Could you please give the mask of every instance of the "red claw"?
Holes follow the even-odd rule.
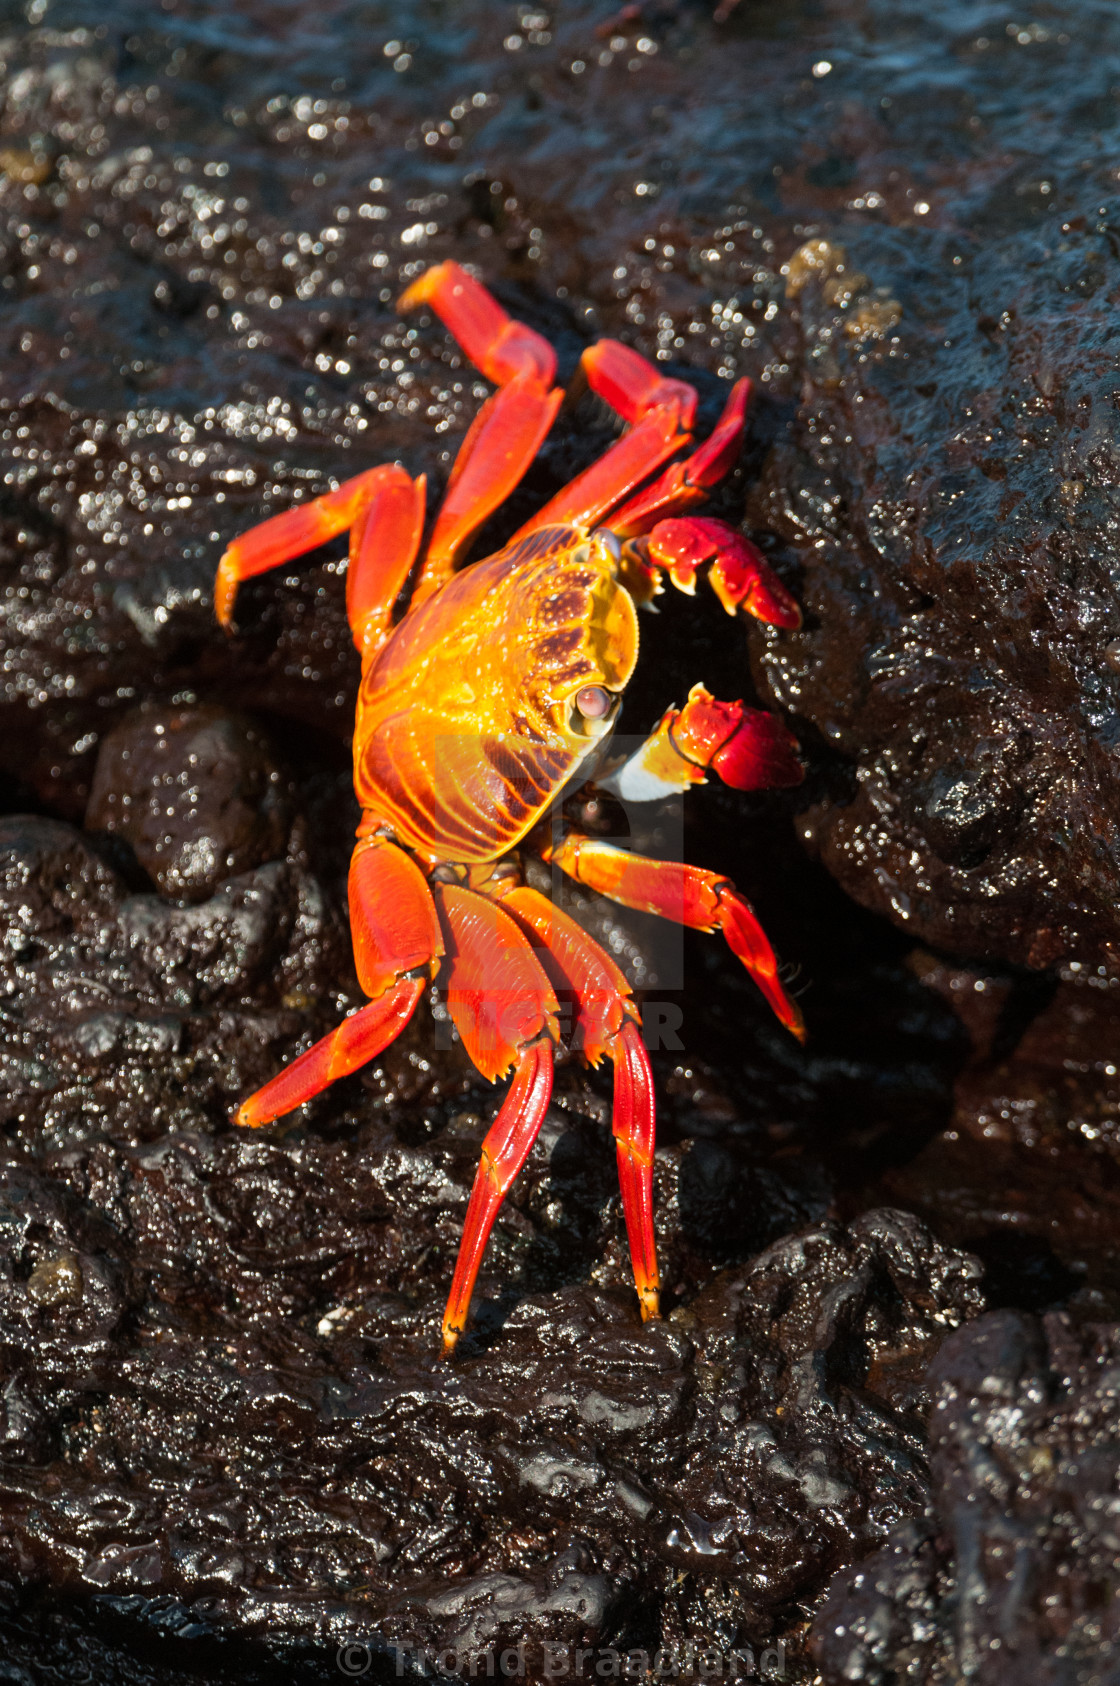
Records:
[[[778,578],[757,546],[725,522],[708,517],[686,517],[661,520],[650,532],[648,542],[650,561],[666,570],[675,583],[688,591],[697,568],[711,562],[710,581],[727,612],[734,614],[740,606],[760,621],[793,629],[801,625],[800,607]]]
[[[781,720],[767,711],[745,707],[741,702],[725,703],[712,696],[702,685],[696,685],[672,727],[672,741],[688,760],[715,771],[726,785],[742,790],[793,787],[801,782],[804,772],[797,758],[797,741]]]

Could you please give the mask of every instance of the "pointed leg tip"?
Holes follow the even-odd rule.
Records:
[[[256,1097],[251,1095],[237,1110],[233,1116],[233,1121],[238,1127],[255,1129],[260,1128],[272,1122],[279,1114],[267,1109],[259,1110],[254,1105]]]
[[[430,302],[440,283],[449,271],[450,265],[444,263],[429,267],[408,286],[398,297],[397,308],[399,312],[406,312],[416,307]]]
[[[403,315],[425,301],[426,295],[421,290],[421,281],[414,282],[399,295],[396,302],[396,310]]]
[[[442,1342],[441,1355],[443,1359],[448,1360],[453,1356],[462,1332],[460,1327],[450,1327],[445,1324],[442,1330]]]
[[[216,573],[214,592],[214,607],[217,620],[228,636],[236,631],[232,618],[239,584],[234,546],[230,546],[220,559]]]

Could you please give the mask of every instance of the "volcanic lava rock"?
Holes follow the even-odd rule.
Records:
[[[286,862],[276,862],[227,880],[212,898],[194,906],[174,907],[155,894],[130,894],[122,878],[75,829],[53,819],[8,817],[0,821],[0,894],[6,939],[0,962],[0,988],[8,1015],[0,1058],[0,1110],[9,1129],[26,1140],[89,1141],[104,1132],[144,1133],[156,1126],[187,1127],[225,1115],[244,1076],[233,1077],[230,1062],[246,1057],[258,1068],[273,1038],[290,1036],[337,1013],[340,961],[346,952],[337,920],[315,878]]]
[[[978,959],[1045,967],[1065,958],[1120,967],[1116,743],[1120,696],[1112,647],[1120,623],[1109,559],[1115,546],[1113,431],[1106,421],[1119,392],[1109,344],[1115,301],[1106,280],[1111,250],[1107,205],[1085,218],[1080,164],[1060,148],[1037,165],[1055,208],[991,230],[970,198],[947,187],[924,250],[856,239],[852,252],[819,240],[812,266],[795,253],[787,283],[801,315],[803,386],[793,437],[772,452],[752,502],[753,517],[792,544],[804,567],[805,628],[789,639],[770,639],[763,663],[774,696],[813,728],[833,764],[829,782],[801,818],[802,835],[850,893],[939,947]],[[854,298],[839,290],[857,259],[887,279],[900,305],[887,356],[869,355],[856,313],[867,277],[856,278]]]
[[[49,1561],[53,1580],[107,1594],[172,1597],[203,1627],[267,1628],[272,1645],[311,1634],[468,1662],[519,1644],[532,1677],[540,1673],[545,1647],[758,1646],[831,1567],[871,1548],[926,1503],[920,1370],[949,1327],[980,1309],[976,1266],[901,1213],[870,1213],[849,1229],[817,1225],[780,1243],[742,1271],[724,1271],[668,1322],[641,1327],[623,1284],[525,1293],[498,1323],[486,1317],[454,1368],[434,1356],[442,1287],[425,1260],[439,1247],[445,1278],[472,1168],[437,1139],[405,1150],[379,1125],[350,1141],[166,1138],[150,1146],[58,1154],[39,1179],[18,1174],[8,1188],[9,1276],[0,1299],[0,1334],[16,1386],[8,1420],[13,1453],[0,1470],[5,1561]],[[64,1249],[80,1263],[81,1291],[49,1305],[27,1288],[26,1264]],[[537,1189],[551,1174],[539,1148],[506,1232],[536,1228]],[[631,1613],[652,1595],[660,1615],[650,1636]],[[679,1156],[667,1151],[660,1172],[670,1186]],[[550,1199],[572,1197],[554,1174]],[[108,1345],[127,1307],[129,1329]]]
[[[0,1164],[0,1347],[6,1377],[0,1438],[0,1562],[13,1577],[209,1636],[266,1633],[275,1652],[316,1640],[469,1658],[513,1646],[538,1673],[550,1651],[786,1647],[792,1607],[926,1502],[920,1370],[948,1328],[982,1308],[976,1264],[902,1212],[867,1213],[845,1226],[827,1217],[829,1181],[694,1068],[678,1065],[663,1085],[663,1141],[655,1168],[658,1227],[670,1318],[645,1328],[637,1321],[603,1095],[570,1063],[559,1070],[556,1103],[490,1241],[476,1321],[453,1367],[437,1359],[439,1322],[492,1091],[474,1078],[442,1021],[422,1013],[381,1063],[267,1133],[236,1132],[227,1120],[236,1101],[336,1020],[355,999],[331,894],[294,861],[276,861],[226,880],[208,900],[184,906],[131,888],[96,835],[36,816],[0,821],[0,979],[7,1024],[2,1075],[7,1143]]]
[[[811,1650],[830,1684],[976,1677],[997,1686],[1030,1678],[1055,1682],[1113,1678],[1119,1629],[1112,1587],[1120,1541],[1117,1531],[1120,1424],[1117,1402],[1120,1351],[1115,1324],[1077,1323],[1056,1312],[1041,1322],[1012,1311],[994,1312],[948,1338],[930,1369],[933,1514],[900,1526],[880,1551],[837,1576],[814,1623]]]
[[[263,732],[251,720],[214,707],[163,708],[150,705],[123,721],[101,741],[86,814],[86,827],[119,835],[130,842],[138,862],[165,895],[201,901],[222,881],[284,855],[290,823],[290,801],[287,781]]]
[[[0,1013],[0,1337],[0,1576],[7,1667],[124,1682],[177,1677],[192,1640],[244,1638],[232,1680],[337,1665],[325,1638],[358,1643],[393,1677],[392,1645],[463,1657],[495,1647],[638,1650],[770,1650],[792,1668],[825,1578],[868,1555],[892,1587],[905,1569],[924,1633],[884,1594],[882,1630],[949,1656],[957,1586],[975,1586],[955,1475],[940,1463],[941,1529],[930,1532],[924,1369],[945,1332],[980,1312],[983,1296],[1015,1311],[1113,1319],[1117,1028],[1107,989],[1117,919],[1112,444],[1117,10],[1105,0],[1055,0],[1036,16],[911,0],[741,5],[719,26],[704,6],[517,8],[191,1],[39,0],[3,13],[0,131]],[[695,682],[780,705],[800,731],[811,780],[795,797],[697,790],[683,824],[687,857],[736,877],[804,984],[810,1048],[793,1048],[717,941],[686,936],[671,988],[617,909],[583,909],[647,995],[661,1109],[656,1203],[669,1318],[660,1328],[636,1324],[609,1137],[609,1083],[564,1063],[553,1109],[491,1239],[475,1327],[453,1369],[433,1360],[440,1311],[494,1091],[473,1076],[435,999],[383,1059],[261,1135],[231,1125],[237,1102],[360,1002],[345,939],[343,877],[355,823],[346,752],[359,670],[345,619],[342,543],[245,585],[232,640],[215,627],[209,593],[228,538],[382,460],[425,474],[433,504],[486,390],[435,322],[397,317],[393,300],[425,263],[467,261],[557,347],[564,379],[591,338],[610,332],[698,385],[705,429],[738,375],[756,383],[747,450],[712,507],[753,530],[808,611],[798,635],[738,627],[700,593],[647,619],[625,730],[644,731]],[[613,437],[585,400],[566,405],[536,467],[479,537],[491,549]],[[1037,1529],[1107,1575],[1105,1534],[1026,1510],[1019,1474],[987,1488],[973,1467],[986,1529],[1002,1503],[1050,1585]],[[1031,1447],[1050,1433],[1021,1367],[994,1355]],[[982,1445],[974,1381],[944,1382],[960,1446]],[[1072,958],[1054,1000],[1005,967]],[[821,1667],[881,1666],[871,1631]],[[990,960],[973,971],[912,949],[916,937]],[[796,845],[813,848],[858,907]],[[1074,1483],[1095,1504],[1100,1471]]]
[[[1026,980],[947,965],[925,957],[927,985],[955,999],[972,1020],[975,1051],[956,1078],[949,1126],[931,1137],[920,1152],[886,1171],[877,1193],[921,1213],[943,1238],[978,1252],[986,1262],[989,1289],[998,1303],[1039,1311],[1063,1303],[1070,1293],[1099,1319],[1119,1314],[1114,1265],[1120,1194],[1120,985],[1100,968],[1065,967],[1059,980]]]

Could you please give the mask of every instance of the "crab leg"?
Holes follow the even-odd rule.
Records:
[[[532,887],[518,885],[503,892],[500,886],[495,891],[504,907],[542,944],[541,959],[559,989],[574,997],[577,1013],[573,1042],[591,1066],[608,1056],[614,1064],[613,1133],[615,1137],[621,1195],[633,1270],[643,1321],[659,1315],[659,1280],[652,1212],[652,1170],[655,1140],[655,1099],[649,1062],[627,980],[603,949],[570,917]]]
[[[663,376],[645,358],[620,342],[605,339],[585,350],[580,368],[592,390],[605,399],[632,427],[592,465],[558,492],[515,536],[519,538],[549,525],[569,523],[589,528],[676,452],[689,444],[698,394],[689,383]]]
[[[555,842],[544,841],[540,849],[543,859],[553,862],[579,882],[625,906],[656,914],[700,931],[721,930],[734,953],[742,961],[782,1024],[802,1041],[805,1033],[801,1012],[788,997],[778,977],[775,955],[748,901],[729,880],[718,874],[678,862],[650,860],[571,830]]]
[[[464,1232],[443,1323],[444,1352],[450,1353],[467,1323],[471,1299],[489,1234],[503,1199],[525,1161],[543,1121],[551,1093],[554,1045],[558,1037],[558,1004],[552,985],[514,919],[494,902],[460,886],[435,883],[433,887],[445,933],[448,962],[448,1008],[470,1057],[483,1076],[494,1080],[515,1066],[513,1083],[484,1143],[464,1226]]]
[[[740,701],[725,704],[712,696],[701,683],[693,687],[683,709],[669,708],[655,730],[629,758],[595,783],[625,801],[656,801],[705,781],[705,770],[714,770],[726,785],[742,790],[789,787],[800,783],[804,773],[796,756],[796,740],[778,717],[764,710],[744,707]]]
[[[229,630],[239,583],[290,561],[345,531],[358,529],[357,547],[368,559],[361,564],[362,582],[356,592],[364,616],[374,615],[387,599],[389,612],[414,558],[419,538],[417,509],[423,522],[423,479],[414,482],[398,464],[388,464],[369,469],[322,496],[269,518],[232,541],[220,559],[215,582],[215,609],[220,625]],[[380,593],[377,589],[378,568],[385,570],[386,580]],[[351,563],[355,562],[355,542],[351,542]],[[348,609],[352,585],[348,580]]]
[[[405,1027],[444,950],[441,930],[425,877],[408,855],[383,838],[374,836],[359,843],[352,858],[349,887],[352,935],[357,972],[364,991],[374,999],[324,1037],[243,1103],[235,1117],[239,1125],[261,1126],[311,1099],[336,1080],[374,1059]]]
[[[698,401],[697,391],[690,383],[664,375],[642,355],[623,343],[612,339],[601,339],[586,349],[580,358],[580,371],[593,391],[612,407],[628,423],[633,424],[658,408],[677,409],[683,429],[692,430]]]
[[[631,537],[647,532],[661,518],[679,513],[706,499],[708,491],[722,480],[734,465],[741,447],[747,409],[753,388],[749,379],[743,378],[733,386],[716,427],[706,441],[683,462],[671,464],[652,484],[638,492],[610,516],[611,529],[620,537]]]
[[[690,440],[690,434],[681,428],[679,407],[653,409],[591,465],[572,480],[515,533],[515,541],[547,526],[566,524],[587,527],[595,525],[609,509]]]
[[[373,1003],[350,1016],[244,1102],[234,1116],[239,1126],[261,1127],[313,1098],[342,1076],[348,1075],[373,1059],[400,1034],[414,1011],[424,987],[425,979],[405,977]]]
[[[482,523],[515,489],[544,441],[563,398],[562,389],[552,387],[556,360],[551,345],[533,330],[510,317],[494,298],[460,266],[449,261],[430,269],[408,288],[398,303],[402,312],[426,304],[437,314],[481,372],[500,387],[477,414],[459,450],[432,535],[413,602],[420,602],[450,577],[467,542]]]
[[[393,609],[419,551],[425,512],[425,476],[413,481],[401,470],[392,477],[386,476],[375,486],[366,505],[351,527],[346,597],[348,619],[356,646],[365,664],[382,648],[391,630]]]
[[[532,375],[545,390],[551,385],[556,369],[556,356],[549,342],[526,325],[512,318],[488,291],[457,263],[449,260],[428,269],[407,288],[397,305],[403,311],[426,305],[435,312],[485,378],[501,388],[519,376]]]
[[[663,376],[641,355],[617,341],[603,340],[588,348],[581,360],[581,370],[592,389],[633,425],[630,431],[584,472],[558,493],[516,536],[556,522],[589,525],[605,518],[620,538],[646,533],[659,518],[705,500],[707,492],[732,468],[740,447],[752,383],[744,378],[732,388],[719,422],[708,440],[682,462],[671,464],[652,484],[628,497],[638,485],[679,449],[690,443],[698,394],[689,383]],[[624,499],[621,510],[610,513]]]

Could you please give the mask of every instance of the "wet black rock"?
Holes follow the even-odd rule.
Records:
[[[947,1332],[988,1304],[1115,1323],[1119,1028],[1109,992],[1115,913],[1112,374],[1116,11],[1102,0],[1058,0],[1030,19],[963,0],[743,0],[722,26],[705,6],[430,7],[194,0],[12,0],[3,18],[0,133],[0,1016],[1,1218],[0,1578],[10,1669],[102,1680],[334,1678],[340,1636],[391,1663],[391,1646],[573,1648],[772,1653],[792,1673],[825,1580],[861,1559],[899,1593],[876,1603],[888,1663],[908,1642],[945,1655],[967,1543],[931,1531],[924,1368]],[[743,884],[804,988],[810,1048],[795,1049],[718,942],[689,934],[666,981],[641,922],[586,902],[581,911],[647,992],[661,1110],[656,1199],[668,1321],[637,1324],[609,1137],[609,1082],[565,1063],[545,1128],[491,1240],[475,1327],[453,1369],[434,1361],[438,1322],[493,1090],[475,1079],[434,1000],[383,1059],[260,1136],[230,1124],[237,1102],[357,1005],[342,887],[355,821],[346,756],[358,671],[345,619],[341,544],[248,584],[229,640],[209,607],[216,558],[232,534],[378,461],[401,460],[437,494],[486,389],[431,320],[397,318],[394,297],[423,266],[449,256],[470,264],[557,346],[565,378],[590,338],[612,332],[697,384],[706,426],[737,375],[757,384],[747,449],[714,508],[751,526],[808,609],[799,635],[738,627],[701,594],[647,620],[625,728],[644,731],[699,678],[724,695],[776,699],[798,727],[812,771],[803,793],[747,798],[709,785],[689,802],[685,852]],[[481,537],[497,542],[612,436],[583,403],[566,409],[527,481]],[[1106,1583],[1108,1539],[1053,1512],[1045,1526]],[[940,1445],[980,1445],[985,1429],[961,1380]],[[1006,963],[1042,965],[1073,956],[1055,998]],[[916,936],[990,960],[973,971],[913,948]],[[1050,1433],[1008,1368],[1028,1437]]]
[[[105,831],[126,839],[143,869],[166,896],[202,900],[224,880],[284,855],[291,820],[288,782],[265,735],[252,720],[214,707],[164,708],[154,704],[125,719],[101,741],[85,818],[87,829]]]
[[[793,1648],[801,1599],[926,1502],[921,1369],[949,1327],[981,1309],[976,1264],[901,1212],[868,1212],[846,1227],[828,1218],[829,1177],[756,1116],[695,1066],[662,1067],[663,1114],[655,1194],[670,1319],[644,1328],[637,1319],[601,1086],[563,1066],[554,1106],[488,1248],[476,1321],[453,1367],[437,1359],[439,1322],[492,1091],[474,1078],[440,1018],[423,1014],[382,1062],[264,1135],[234,1130],[227,1119],[237,1100],[338,1018],[355,998],[334,898],[299,864],[277,860],[225,881],[207,901],[185,906],[128,886],[106,840],[45,817],[0,821],[5,1128],[0,1342],[6,1379],[0,1445],[0,1567],[22,1581],[208,1640],[261,1635],[294,1669],[300,1645],[345,1642],[467,1655],[517,1645],[539,1673],[545,1648]]]
[[[1068,958],[1120,968],[1120,836],[1116,824],[1120,691],[1112,649],[1120,623],[1116,584],[1114,285],[1115,191],[1090,160],[1103,108],[1081,94],[1092,85],[1099,26],[1115,37],[1116,14],[1094,7],[1056,8],[1045,25],[1002,24],[942,40],[959,110],[938,158],[926,160],[912,229],[840,230],[806,244],[788,267],[787,290],[800,318],[798,415],[790,436],[772,452],[751,503],[752,517],[783,538],[801,563],[806,620],[802,633],[770,642],[762,663],[774,695],[811,728],[830,773],[802,818],[802,835],[850,893],[936,946],[976,959],[1046,967]],[[857,181],[866,184],[919,128],[914,87],[851,137]],[[887,354],[869,354],[862,312],[885,307],[871,283],[890,295],[894,316]],[[934,36],[956,21],[950,5],[929,20]],[[1017,49],[1038,47],[1029,68]],[[1015,97],[1004,78],[1023,75]]]
[[[4,1562],[48,1567],[53,1581],[117,1596],[173,1597],[202,1630],[265,1630],[272,1646],[310,1636],[469,1657],[521,1644],[530,1673],[540,1673],[545,1646],[759,1646],[786,1627],[788,1610],[838,1563],[865,1553],[926,1504],[922,1368],[949,1328],[981,1307],[975,1261],[939,1245],[905,1213],[871,1212],[850,1228],[820,1224],[783,1240],[743,1269],[719,1272],[664,1324],[640,1325],[620,1253],[598,1272],[601,1284],[520,1293],[515,1304],[486,1306],[454,1367],[434,1356],[439,1313],[474,1161],[438,1137],[405,1149],[382,1125],[364,1125],[352,1140],[165,1137],[148,1146],[54,1155],[42,1176],[11,1172],[9,1282],[0,1298],[0,1332],[14,1384],[1,1482]],[[538,1235],[580,1209],[580,1154],[556,1172],[559,1119],[500,1225],[493,1268],[515,1283]],[[47,1299],[30,1285],[67,1257],[66,1290]],[[663,1149],[660,1178],[670,1200],[681,1154]]]
[[[1001,1686],[1032,1679],[1054,1683],[1114,1679],[1118,1628],[1112,1586],[1118,1547],[1116,1482],[1120,1448],[1117,1384],[1120,1355],[1115,1324],[1077,1323],[1058,1313],[1040,1321],[1006,1310],[990,1314],[948,1338],[930,1369],[933,1505],[930,1517],[906,1522],[877,1553],[836,1577],[814,1622],[812,1649],[826,1682],[882,1686],[902,1678],[920,1683],[952,1678],[976,1678]]]
[[[0,819],[0,903],[5,932],[0,979],[6,1022],[0,1061],[0,1112],[10,1133],[30,1145],[95,1140],[104,1132],[132,1135],[222,1119],[245,1081],[238,1065],[267,1063],[269,1045],[336,1016],[345,997],[346,944],[318,881],[294,865],[276,861],[226,881],[211,899],[193,906],[172,906],[154,893],[129,893],[127,884],[79,832],[57,820],[27,817]]]

